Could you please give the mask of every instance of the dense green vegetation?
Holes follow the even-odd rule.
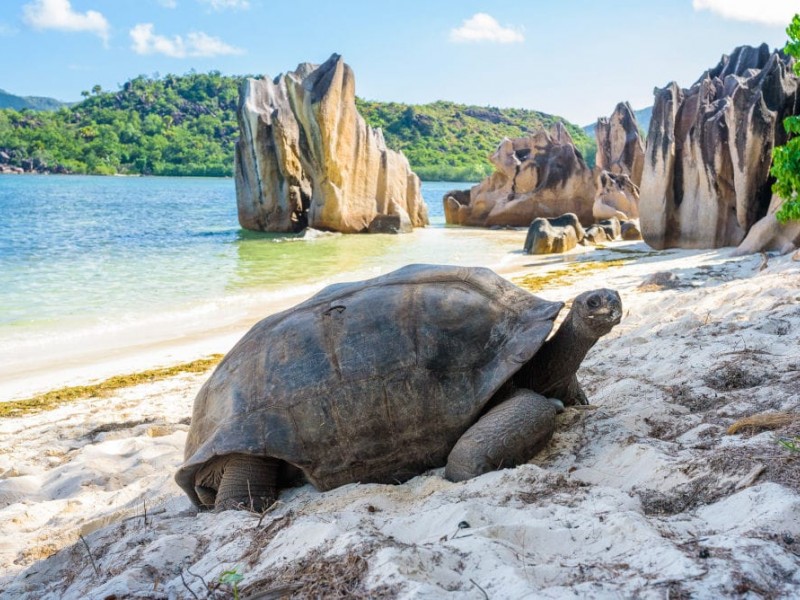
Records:
[[[779,221],[800,220],[800,198],[798,194],[800,190],[800,116],[789,116],[784,121],[784,126],[790,138],[786,145],[774,148],[771,174],[777,178],[772,190],[778,195],[786,200],[776,214]],[[795,15],[787,30],[789,41],[785,48],[785,52],[796,59],[800,59],[800,15]],[[800,62],[794,62],[794,73],[800,76]]]
[[[168,75],[163,78],[140,76],[126,83],[116,92],[103,91],[99,85],[84,93],[82,102],[51,112],[5,109],[0,111],[0,156],[0,161],[29,170],[100,174],[130,174],[228,176],[233,174],[234,143],[238,133],[235,111],[241,77],[222,76],[218,71],[206,74]],[[492,172],[488,158],[503,137],[522,136],[563,119],[530,110],[467,106],[444,101],[420,106],[359,100],[357,106],[369,124],[383,129],[388,147],[405,152],[415,171],[425,180],[477,181]],[[594,165],[595,143],[579,127],[563,122],[589,164]]]
[[[103,92],[98,85],[80,103],[51,112],[0,110],[0,149],[10,156],[9,164],[25,167],[25,160],[35,168],[43,166],[48,170],[64,170],[75,173],[228,176],[233,172],[233,145],[238,133],[235,112],[240,78],[226,77],[217,72],[206,74],[191,73],[180,77],[169,75],[162,78],[138,77],[124,84],[119,92]]]

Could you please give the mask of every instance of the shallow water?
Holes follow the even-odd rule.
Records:
[[[329,282],[367,278],[410,263],[429,262],[465,265],[478,264],[500,267],[520,251],[524,232],[478,230],[444,226],[441,198],[445,191],[471,185],[448,182],[423,182],[422,190],[431,215],[431,226],[406,235],[347,235],[327,234],[308,238],[241,231],[237,219],[233,179],[63,176],[0,176],[0,360],[25,362],[27,354],[46,348],[94,343],[98,338],[124,335],[142,329],[170,329],[177,333],[224,325],[242,311],[280,299],[308,294]]]

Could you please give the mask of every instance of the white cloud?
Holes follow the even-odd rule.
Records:
[[[89,10],[85,13],[79,13],[73,10],[69,0],[35,0],[23,6],[23,19],[25,23],[36,29],[51,29],[63,31],[92,33],[100,37],[104,42],[108,42],[110,26],[105,17],[97,11]]]
[[[192,32],[186,35],[185,39],[179,35],[171,37],[155,34],[153,23],[143,23],[135,26],[129,32],[132,42],[132,49],[138,54],[144,55],[153,54],[161,54],[175,58],[196,57],[208,57],[222,55],[243,54],[243,50],[229,45],[218,38],[210,36],[202,32]]]
[[[177,7],[177,0],[157,0],[159,4],[166,8],[173,9]]]
[[[740,21],[753,22],[768,25],[786,27],[796,13],[800,13],[800,0],[693,0],[692,5],[695,11],[707,10],[728,19]]]
[[[250,7],[249,0],[198,0],[201,2],[208,5],[215,10],[220,11],[228,9],[241,10],[245,10]]]
[[[524,41],[524,37],[521,31],[508,27],[502,27],[491,15],[484,13],[477,13],[464,21],[460,28],[451,29],[449,37],[450,41],[459,43],[478,42],[513,43]]]

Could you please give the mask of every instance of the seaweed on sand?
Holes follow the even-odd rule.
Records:
[[[156,381],[175,376],[182,373],[202,373],[212,368],[222,359],[222,355],[215,354],[208,357],[177,365],[143,371],[137,373],[115,376],[95,384],[65,387],[43,393],[30,398],[10,401],[0,403],[0,418],[7,418],[54,409],[66,403],[93,397],[103,397],[119,389]]]

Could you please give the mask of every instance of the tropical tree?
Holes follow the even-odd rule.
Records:
[[[783,124],[789,138],[786,144],[774,149],[771,173],[777,180],[773,186],[773,192],[785,200],[776,214],[776,218],[783,223],[792,220],[800,220],[800,198],[798,194],[800,187],[800,116],[790,116],[785,119]],[[800,15],[796,14],[786,30],[789,38],[784,50],[785,53],[796,59],[793,68],[796,75],[800,76]]]

